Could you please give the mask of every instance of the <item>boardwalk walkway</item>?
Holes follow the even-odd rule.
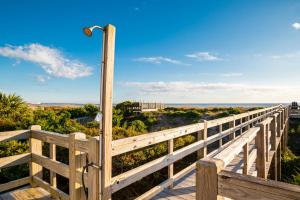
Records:
[[[280,194],[290,196],[283,199],[299,199],[300,189],[290,185],[270,180],[265,181],[269,175],[274,180],[280,179],[280,155],[286,144],[288,125],[288,111],[286,107],[276,106],[268,108],[252,111],[233,116],[207,121],[181,127],[121,139],[112,141],[109,150],[112,157],[164,142],[168,142],[168,154],[118,175],[109,178],[110,195],[163,168],[168,167],[168,179],[136,198],[136,200],[155,199],[182,199],[197,199],[201,200],[214,199],[218,195],[234,199],[240,199],[245,194],[253,199],[253,195],[265,196],[265,190],[271,189],[268,194],[276,195]],[[86,173],[82,174],[83,165],[87,162],[87,156],[90,162],[99,163],[99,146],[102,141],[97,137],[87,139],[83,133],[76,133],[65,135],[41,130],[40,126],[33,126],[28,130],[9,131],[0,133],[0,143],[12,140],[28,140],[30,147],[29,153],[0,158],[0,169],[28,163],[30,167],[30,176],[6,183],[0,185],[0,200],[9,199],[7,200],[31,199],[48,200],[52,198],[66,200],[86,200],[82,185],[84,180],[88,189],[88,200],[97,200],[100,191],[98,175],[102,172],[97,166],[92,165]],[[202,158],[174,175],[174,163],[195,152]],[[196,141],[180,149],[174,149],[174,139],[194,133],[197,137]],[[69,165],[56,160],[56,146],[60,146],[69,150]],[[69,192],[65,193],[57,187],[56,173],[69,179]],[[44,181],[41,173],[43,168],[50,170],[50,182]],[[42,155],[42,148],[44,143],[50,143],[49,157]],[[229,180],[236,181],[240,184],[233,185]],[[23,188],[31,184],[30,188]],[[205,180],[204,185],[200,180]],[[111,199],[102,197],[103,200]],[[245,183],[245,187],[239,183]],[[105,179],[101,175],[101,180]],[[196,183],[196,174],[198,178]],[[269,199],[268,195],[265,199]]]

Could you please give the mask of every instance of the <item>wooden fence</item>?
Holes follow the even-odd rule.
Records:
[[[277,138],[279,134],[283,134],[283,130],[287,130],[286,121],[288,115],[287,108],[280,105],[272,107],[248,112],[223,118],[203,122],[181,127],[136,136],[112,141],[110,147],[108,146],[106,150],[111,157],[106,160],[99,152],[103,139],[93,138],[86,139],[85,135],[81,133],[75,133],[66,135],[40,130],[40,126],[33,126],[28,130],[4,132],[0,133],[0,142],[22,139],[28,139],[30,144],[30,152],[23,154],[4,158],[0,158],[0,168],[8,167],[18,165],[24,163],[29,163],[30,167],[30,176],[25,178],[0,185],[0,192],[12,189],[16,187],[30,183],[33,186],[40,186],[47,190],[55,197],[63,199],[85,199],[82,183],[81,175],[87,157],[90,163],[95,163],[89,167],[88,173],[84,173],[84,181],[88,189],[88,199],[99,199],[100,195],[103,199],[111,199],[111,194],[163,168],[168,167],[168,179],[156,186],[136,199],[149,199],[167,187],[171,187],[175,181],[193,170],[196,166],[196,162],[175,174],[174,173],[174,162],[175,162],[193,153],[197,152],[199,158],[211,158],[215,156],[219,159],[223,159],[224,164],[228,164],[233,157],[243,149],[245,153],[245,165],[243,171],[246,175],[249,171],[249,167],[255,161],[267,167],[258,168],[257,174],[261,177],[266,177],[268,169],[270,166],[268,158],[274,154],[274,148],[277,148],[278,144]],[[154,145],[164,142],[168,142],[168,154],[160,157],[147,163],[118,175],[111,177],[111,167],[108,179],[111,180],[108,188],[106,188],[106,195],[103,194],[103,177],[99,178],[103,172],[103,167],[101,172],[101,167],[98,163],[104,164],[111,161],[112,157]],[[197,141],[177,150],[174,150],[174,139],[187,135],[197,133]],[[56,161],[56,147],[59,146],[69,149],[69,165]],[[56,177],[56,173],[69,179],[69,194],[64,193],[57,188]],[[258,134],[262,129],[267,136],[261,136],[261,140],[257,140],[257,160],[255,154],[249,150],[249,143],[256,138]],[[50,172],[50,182],[48,183],[42,180],[41,168],[47,168]],[[49,142],[50,148],[49,157],[42,155],[42,145]],[[208,151],[208,146],[218,141],[219,147],[209,152]],[[260,149],[265,148],[265,143],[269,147],[267,153],[262,155]],[[212,129],[219,130],[214,134],[209,134]],[[286,141],[283,136],[283,145]],[[274,138],[274,130],[277,137]]]
[[[2,192],[16,188],[30,183],[33,187],[37,186],[41,187],[50,192],[53,197],[61,199],[86,199],[82,185],[82,174],[83,166],[88,158],[90,162],[99,163],[99,138],[95,137],[87,139],[83,133],[74,133],[69,135],[65,135],[41,130],[40,126],[35,125],[28,130],[1,132],[0,135],[0,142],[6,142],[12,140],[28,140],[30,148],[29,153],[25,153],[8,157],[0,158],[0,169],[27,163],[29,163],[29,176],[24,178],[5,183],[0,185],[0,192]],[[92,166],[88,172],[83,175],[88,190],[88,199],[96,199],[99,195],[99,170]],[[69,153],[69,158],[68,165],[56,160],[56,146],[67,148]],[[69,179],[69,194],[67,194],[57,188],[57,183],[56,174],[58,174],[68,179]],[[50,172],[50,181],[49,183],[43,180],[42,168],[47,168]],[[49,157],[44,156],[42,153],[42,147],[45,143],[49,143]]]
[[[268,176],[275,180],[280,179],[281,169],[280,163],[281,149],[284,149],[286,145],[288,129],[288,109],[284,108],[273,114],[259,123],[256,127],[251,128],[243,135],[228,146],[225,150],[213,157],[204,158],[197,162],[196,185],[196,200],[216,200],[225,197],[235,199],[272,199],[276,200],[283,199],[300,199],[300,187],[275,181],[267,180]],[[227,165],[241,152],[243,153],[243,173],[241,174],[226,170]],[[253,174],[249,174],[249,166],[251,166],[255,164],[257,171]],[[256,148],[249,152],[249,146],[254,141]]]
[[[168,154],[145,164],[116,176],[111,178],[111,194],[165,167],[168,167],[168,179],[159,185],[137,198],[138,199],[149,199],[164,189],[171,186],[175,181],[191,171],[195,168],[195,163],[189,166],[178,173],[174,174],[174,162],[175,162],[197,151],[199,158],[206,157],[211,157],[222,151],[234,141],[238,139],[248,130],[258,123],[271,116],[283,107],[280,105],[278,106],[252,111],[232,116],[203,122],[177,128],[145,134],[137,136],[112,141],[112,156],[118,155],[163,142],[168,142]],[[178,150],[174,151],[173,147],[174,139],[197,132],[198,139],[197,141]],[[207,146],[219,140],[219,147],[213,151],[208,153]],[[209,130],[218,127],[218,133],[210,136],[208,134]],[[229,142],[223,144],[225,137],[229,138]]]

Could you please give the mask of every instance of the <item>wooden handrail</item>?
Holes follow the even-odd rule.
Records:
[[[262,109],[258,112],[251,111],[251,115],[257,113],[261,113],[260,115],[255,117],[250,120],[240,124],[214,135],[209,137],[205,140],[200,140],[193,143],[178,150],[156,159],[138,167],[116,176],[112,178],[111,185],[111,189],[112,193],[113,193],[137,181],[146,176],[167,166],[171,165],[175,162],[192,153],[207,146],[208,145],[225,137],[233,133],[238,130],[243,128],[249,126],[250,123],[254,123],[267,117],[275,112],[274,108],[281,108],[277,106],[269,109]],[[205,122],[197,124],[178,128],[164,131],[161,131],[153,133],[154,137],[148,137],[144,135],[118,140],[116,142],[125,141],[125,143],[120,150],[122,150],[124,153],[126,149],[125,146],[129,147],[133,144],[135,145],[134,148],[137,149],[144,145],[147,146],[159,141],[167,141],[167,139],[174,139],[176,134],[181,136],[189,133],[193,133],[196,128],[199,124],[204,126]],[[234,117],[227,117],[226,121],[222,119],[219,121],[226,122],[232,119],[238,119]],[[150,138],[153,142],[153,143],[146,145]],[[250,115],[236,115],[239,116],[246,117]],[[187,128],[191,128],[189,132]],[[170,179],[174,182],[173,178]],[[266,112],[263,115],[262,112]],[[172,133],[169,136],[168,133]],[[140,142],[142,143],[140,147]]]
[[[219,148],[209,154],[201,153],[202,156],[215,156],[224,154],[224,150],[234,143],[243,141],[239,148],[235,148],[235,154],[241,151],[250,140],[253,140],[257,128],[249,128],[260,121],[263,124],[270,124],[270,122],[275,120],[279,125],[275,127],[277,135],[285,135],[285,130],[284,128],[286,112],[281,106],[275,106],[228,117],[176,128],[113,141],[111,152],[113,156],[128,152],[162,142],[168,141],[169,145],[169,149],[168,154],[138,167],[111,178],[110,192],[113,193],[146,176],[167,166],[169,170],[169,178],[159,186],[154,188],[140,197],[148,197],[152,196],[166,187],[171,187],[174,181],[195,168],[195,164],[189,166],[177,174],[173,174],[172,165],[175,162],[192,153],[203,149],[216,141],[220,141],[227,136],[231,136],[231,141],[225,144],[220,143]],[[40,130],[38,126],[34,126],[33,130],[11,131],[0,135],[0,141],[7,141],[13,139],[29,139],[31,142],[31,152],[25,155],[20,155],[0,159],[14,162],[3,164],[0,168],[28,162],[32,163],[31,171],[31,183],[46,188],[55,196],[59,196],[62,198],[71,198],[66,194],[62,193],[56,187],[56,173],[69,178],[71,171],[74,172],[71,179],[72,184],[71,189],[80,186],[82,183],[81,178],[82,164],[78,165],[74,163],[76,159],[70,160],[71,166],[58,162],[55,157],[56,146],[67,148],[73,147],[70,156],[75,157],[80,156],[85,159],[87,153],[89,158],[94,164],[89,167],[89,173],[84,174],[85,185],[89,188],[89,199],[96,199],[100,194],[99,188],[100,180],[94,178],[99,176],[100,171],[97,165],[101,159],[99,149],[99,138],[94,138],[86,139],[83,137],[70,139],[70,135],[64,135],[48,131]],[[195,142],[178,150],[174,151],[172,143],[175,138],[190,134],[198,132],[201,137]],[[50,184],[43,182],[39,175],[42,167],[49,168],[51,176],[50,179]],[[50,144],[50,158],[41,155],[41,142],[45,142]],[[218,133],[208,137],[202,137],[206,130],[216,126],[221,127]],[[256,149],[249,151],[248,162],[249,167],[255,160]],[[231,126],[227,130],[222,130],[222,124],[231,123]],[[77,198],[77,194],[71,192],[72,199]],[[237,136],[234,134],[241,129],[241,135]],[[225,163],[229,163],[230,158]],[[275,145],[278,146],[278,140]],[[273,148],[271,144],[269,148]],[[80,195],[82,199],[82,191]],[[79,161],[82,163],[86,161]]]
[[[189,125],[165,130],[156,132],[148,133],[136,136],[121,139],[112,141],[112,157],[117,155],[135,150],[155,144],[157,144],[172,139],[200,131],[204,129],[204,122],[200,123]],[[266,112],[266,111],[271,112],[281,107],[279,106],[274,106],[274,107],[262,109],[256,111],[252,111],[245,113],[240,114],[229,117],[221,118],[207,121],[207,129],[221,124],[227,123],[233,120],[237,120],[249,116],[259,113]],[[262,116],[257,116],[256,119],[260,118]],[[254,121],[256,120],[251,120]]]
[[[223,151],[212,158],[204,158],[197,162],[196,185],[196,200],[210,200],[217,199],[219,195],[235,199],[257,199],[263,197],[269,199],[298,199],[300,192],[300,187],[294,185],[292,188],[288,187],[289,184],[274,182],[274,183],[253,177],[247,176],[249,168],[254,162],[257,154],[256,164],[257,172],[257,176],[266,179],[271,165],[272,158],[274,157],[274,166],[275,175],[274,179],[277,180],[277,155],[280,159],[280,152],[278,155],[277,150],[278,146],[282,146],[280,141],[284,141],[287,136],[287,123],[288,121],[287,108],[284,108],[271,116],[260,122],[257,127],[249,129],[243,136],[236,140]],[[232,172],[226,172],[225,168],[242,149],[244,156],[244,162],[243,175]],[[257,148],[249,152],[249,143],[255,138]],[[281,192],[283,195],[277,195],[277,192]],[[275,129],[278,125],[279,129]],[[284,189],[284,193],[280,191]],[[277,132],[280,132],[279,137]],[[205,184],[202,183],[204,179]],[[260,194],[262,191],[264,195]]]
[[[261,199],[280,200],[284,199],[289,200],[294,200],[299,199],[300,195],[300,187],[298,186],[281,182],[269,180],[264,179],[235,173],[226,171],[221,171],[218,175],[218,195],[233,199],[243,199],[252,200]]]

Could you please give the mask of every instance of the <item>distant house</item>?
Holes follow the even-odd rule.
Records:
[[[150,103],[138,102],[134,102],[132,103],[126,107],[126,110],[134,112],[145,112],[156,111],[160,109],[164,109],[165,107],[165,105],[161,103]]]

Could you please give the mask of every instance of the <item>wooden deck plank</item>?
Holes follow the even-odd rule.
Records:
[[[35,187],[37,188],[27,188],[19,189],[5,193],[0,195],[0,200],[31,200],[35,199],[42,200],[53,200],[53,198],[51,198],[50,193],[49,193],[45,190],[39,187]]]

